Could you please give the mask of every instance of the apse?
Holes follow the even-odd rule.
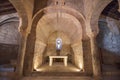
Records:
[[[64,13],[63,13],[59,16],[58,17],[58,13],[50,13],[45,15],[39,20],[39,21],[37,25],[36,32],[36,36],[35,47],[33,63],[34,67],[34,70],[38,71],[40,70],[41,72],[41,68],[46,67],[43,71],[47,71],[46,69],[49,69],[49,71],[56,71],[60,72],[60,70],[57,70],[63,66],[64,68],[69,69],[64,71],[81,71],[79,70],[83,69],[83,58],[82,41],[81,43],[82,37],[82,33],[81,24],[76,18],[71,15]],[[60,45],[57,45],[56,41],[58,40],[60,41]],[[60,46],[60,49],[57,49],[57,46]],[[67,64],[69,68],[64,67],[66,66]],[[58,62],[60,66],[55,66],[58,65]],[[54,65],[51,67],[49,66]],[[74,68],[76,69],[73,69]]]

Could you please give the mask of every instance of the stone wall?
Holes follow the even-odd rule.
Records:
[[[72,54],[70,50],[71,50],[70,43],[70,41],[67,35],[62,32],[57,31],[53,32],[53,33],[49,35],[48,39],[46,41],[48,42],[46,43],[43,42],[37,38],[35,42],[35,46],[34,57],[33,61],[34,63],[34,69],[35,69],[44,63],[49,62],[48,59],[49,59],[48,56],[52,56],[57,55],[56,48],[56,40],[58,37],[62,39],[62,49],[60,51],[60,55],[62,56],[66,55],[69,56],[68,61],[71,62],[72,62],[72,57],[71,59],[72,55]],[[41,36],[40,38],[42,38]]]
[[[0,43],[9,44],[19,44],[20,36],[19,31],[18,33],[19,19],[16,13],[15,13],[13,14],[12,14],[0,16]]]
[[[120,39],[119,26],[119,22],[118,21],[111,18],[107,18],[103,21],[104,20],[99,21],[99,27],[100,31],[97,38],[99,40],[97,40],[99,44],[98,44],[100,48],[103,48],[111,52],[113,52],[118,55],[120,55]]]
[[[5,44],[1,44],[0,42],[0,65],[3,64],[7,64],[11,63],[12,60],[16,60],[18,55],[18,50],[19,46],[17,45]]]
[[[108,17],[103,16],[105,17],[102,16],[100,19],[99,23],[99,27],[100,31],[97,37],[97,39],[98,45],[101,50],[102,57],[104,65],[105,64],[113,64],[120,63],[119,59],[120,57],[120,38],[119,27],[119,23],[120,25],[119,21],[116,20]]]
[[[115,65],[119,63],[120,63],[120,56],[117,55],[104,49],[101,49],[102,55],[103,60],[102,61],[103,64]]]
[[[59,55],[64,56],[70,54],[71,54],[70,49],[71,49],[70,44],[71,44],[70,41],[69,37],[63,32],[61,31],[56,31],[52,33],[49,37],[47,43],[47,48],[46,46],[47,50],[45,54],[47,56],[49,56],[58,55],[56,50],[56,40],[57,38],[61,38],[62,42],[62,47],[60,51],[60,54]]]
[[[89,38],[88,40],[84,40],[82,41],[83,49],[83,56],[84,60],[83,58],[84,62],[84,69],[86,73],[91,74],[92,74],[93,70],[92,63],[92,59],[91,48],[91,44]]]
[[[11,60],[16,60],[18,55],[18,49],[19,51],[18,47],[19,49],[20,35],[18,30],[19,22],[19,18],[17,14],[18,13],[14,13],[12,14],[11,14],[0,16],[0,64],[7,64],[11,62]]]
[[[80,1],[76,0],[63,0],[65,1],[59,0],[45,0],[41,1],[39,0],[35,0],[34,5],[35,5],[34,8],[34,13],[35,13],[41,9],[46,7],[47,6],[61,5],[65,5],[67,7],[75,9],[83,14],[84,14],[84,5],[83,7],[84,3],[84,0],[78,0]],[[57,4],[55,3],[58,2]]]

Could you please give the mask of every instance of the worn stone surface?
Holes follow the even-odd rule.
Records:
[[[120,38],[119,25],[119,21],[108,17],[106,18],[99,19],[102,21],[99,22],[99,26],[100,30],[98,37],[98,43],[99,47],[104,49],[110,52],[114,53],[118,55],[120,55],[120,48],[119,50],[120,46]]]
[[[19,24],[19,19],[17,14],[15,13],[16,14],[12,14],[1,16],[0,17],[0,43],[9,44],[17,44],[18,45],[20,41],[20,34],[18,30]]]
[[[12,14],[0,16],[0,64],[10,64],[12,60],[17,60],[18,53],[19,47],[20,38],[20,34],[18,30],[19,23],[19,19],[17,13],[14,13]]]
[[[84,65],[84,69],[86,73],[91,74],[93,73],[92,62],[91,49],[90,40],[88,39],[89,40],[84,40],[82,41],[83,51]]]
[[[63,6],[64,5],[60,2],[62,1],[58,1],[58,3],[55,1],[54,0],[55,4],[54,6],[50,5],[49,6],[50,7],[40,12],[41,9],[49,5],[46,4],[47,0],[43,1],[42,1],[44,4],[38,7],[36,1],[35,4],[36,8],[33,10],[36,10],[35,13],[39,11],[39,13],[35,14],[34,18],[33,19],[33,23],[31,27],[31,31],[29,36],[28,37],[28,41],[32,43],[30,44],[33,46],[28,46],[30,45],[28,42],[26,49],[26,53],[25,66],[26,66],[24,70],[24,71],[29,73],[33,70],[32,69],[31,65],[33,64],[32,61],[33,57],[32,56],[34,55],[34,51],[35,41],[40,41],[46,44],[47,41],[50,34],[55,31],[62,31],[70,37],[70,40],[73,45],[76,43],[79,43],[81,39],[86,39],[82,37],[84,36],[83,35],[88,33],[90,38],[92,35],[91,29],[91,17],[96,16],[96,14],[99,15],[102,10],[106,6],[103,6],[99,11],[92,15],[93,11],[99,8],[97,6],[98,3],[100,7],[104,2],[104,5],[106,5],[110,2],[108,1],[97,1],[97,0],[93,3],[89,3],[91,2],[87,1],[82,5],[87,6],[85,11],[85,7],[83,10],[84,12],[84,9],[86,14],[82,14],[81,12],[76,11],[75,5],[74,7],[70,7],[69,5],[71,5],[71,1],[68,3],[70,4],[66,3],[64,4],[68,4]],[[90,42],[91,48],[95,48],[91,50],[91,54],[94,53],[96,53],[92,56],[93,64],[96,69],[94,69],[94,75],[96,75],[100,74],[99,71],[100,70],[96,68],[101,66],[99,65],[100,64],[96,62],[99,62],[97,51],[95,47],[96,47],[96,44]],[[74,48],[73,52],[80,54],[81,53],[82,49],[82,42],[80,46],[79,44],[79,48],[77,47]],[[79,57],[81,60],[76,61],[76,63],[79,64],[79,61],[83,61],[83,55],[80,58],[80,55],[75,57]],[[99,20],[97,20],[98,16],[97,18],[93,20],[94,22],[92,25],[92,26],[96,27],[95,26],[97,25],[93,25],[95,23]],[[89,18],[86,21],[85,17]],[[87,10],[87,8],[89,5],[89,10]],[[95,32],[99,32],[96,29],[95,30]],[[28,62],[26,61],[27,59],[29,60]],[[87,15],[87,11],[89,12]],[[79,50],[77,49],[81,49],[81,51]],[[75,15],[78,14],[80,15]],[[87,24],[88,26],[85,25]],[[50,4],[49,2],[48,4]],[[92,6],[90,5],[92,4]],[[69,15],[69,19],[68,17]],[[53,51],[52,49],[51,51]],[[59,5],[56,5],[57,4]]]
[[[18,12],[20,19],[20,28],[19,28],[22,35],[21,45],[19,58],[18,65],[19,63],[19,68],[17,68],[19,75],[19,76],[24,74],[25,75],[31,75],[33,71],[33,68],[36,68],[35,65],[41,65],[43,61],[42,60],[44,59],[43,55],[46,51],[46,55],[54,55],[55,49],[55,43],[56,36],[54,36],[49,40],[50,34],[51,36],[54,31],[62,32],[68,37],[68,41],[62,34],[64,42],[63,48],[61,55],[65,55],[65,54],[70,52],[75,55],[70,59],[75,59],[71,62],[75,62],[78,67],[81,62],[84,66],[82,67],[89,72],[85,72],[91,74],[92,74],[99,77],[100,73],[99,52],[95,37],[98,33],[99,31],[98,24],[98,20],[100,15],[103,10],[112,0],[24,0],[18,0],[20,1],[14,0],[10,0]],[[119,32],[117,28],[115,27],[111,27],[111,23],[112,25],[114,23],[110,21],[107,22],[110,23],[109,28],[108,30],[103,28],[105,31],[105,38],[107,39],[104,39],[105,43],[103,48],[108,49],[114,51],[118,51],[119,45],[118,36]],[[90,41],[82,42],[82,40],[86,40],[90,37]],[[6,30],[10,29],[8,28],[3,28],[3,34],[5,29]],[[51,52],[51,54],[48,54],[47,51],[48,49],[48,52]],[[11,43],[13,44],[13,42],[15,43],[14,39]],[[108,34],[109,32],[110,30],[110,34]],[[8,38],[11,39],[12,37]],[[12,33],[11,31],[10,34]],[[10,36],[12,35],[7,35]],[[72,49],[71,47],[72,44]]]
[[[120,31],[119,26],[119,21],[112,18],[101,15],[100,17],[99,26],[100,31],[97,37],[97,39],[98,45],[100,49],[100,53],[101,61],[102,72],[106,74],[104,75],[109,75],[110,72],[111,74],[112,75],[120,71],[119,66],[120,62],[119,58],[120,60],[120,51],[119,49],[120,45],[119,40],[120,42],[120,36],[119,29]]]
[[[74,62],[77,67],[81,69],[84,69],[83,54],[82,41],[78,42],[80,43],[76,43],[70,46],[72,47],[74,54],[74,61],[76,62]]]
[[[103,64],[116,65],[120,63],[120,56],[116,55],[116,54],[104,49],[101,49],[102,55],[102,60],[103,58],[102,62]]]
[[[10,64],[11,62],[11,60],[16,60],[17,58],[19,46],[18,45],[8,44],[1,44],[0,42],[0,65],[5,64]],[[11,55],[12,55],[12,56],[11,57]]]

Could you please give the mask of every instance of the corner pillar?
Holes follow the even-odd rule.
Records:
[[[85,72],[87,75],[91,75],[93,72],[92,63],[91,50],[91,46],[90,39],[86,39],[88,40],[82,40],[83,51],[84,57],[84,66]]]
[[[18,78],[22,77],[23,75],[23,69],[24,59],[26,46],[27,37],[27,33],[25,32],[20,32],[21,34],[21,39],[19,43],[19,50],[18,54],[19,52],[18,57],[16,69],[16,73]]]
[[[91,38],[91,46],[92,58],[93,72],[94,80],[100,80],[101,76],[101,72],[100,59],[99,52],[96,40],[96,36],[95,36]]]

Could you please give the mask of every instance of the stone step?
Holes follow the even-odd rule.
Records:
[[[87,73],[80,72],[34,72],[30,75],[34,77],[39,76],[92,76],[90,75],[85,74]]]
[[[16,76],[16,73],[14,72],[0,72],[0,80],[15,80]]]
[[[109,71],[104,71],[103,74],[105,76],[120,76],[120,71],[111,71],[113,72]]]
[[[7,77],[15,76],[17,74],[14,72],[0,72],[0,76]]]
[[[25,77],[20,80],[92,80],[92,78],[90,77],[85,77],[71,76],[66,76],[62,77],[64,76],[58,76],[60,77],[56,76],[45,76],[47,77],[43,76],[45,77],[41,76],[42,77],[38,76],[40,77]]]
[[[120,80],[120,76],[104,76],[102,80]]]
[[[103,71],[116,71],[120,70],[116,65],[103,65],[102,68]]]

